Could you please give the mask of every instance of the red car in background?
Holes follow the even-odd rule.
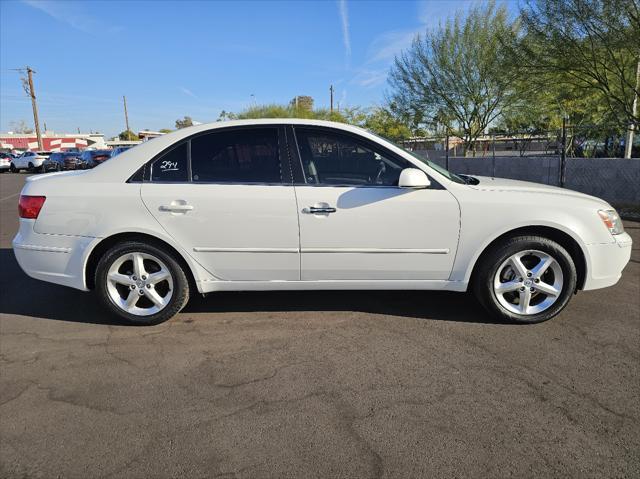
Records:
[[[111,158],[112,151],[107,149],[101,150],[85,150],[80,156],[80,161],[84,164],[86,168],[92,168]]]

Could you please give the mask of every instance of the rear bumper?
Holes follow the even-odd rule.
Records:
[[[592,290],[611,286],[617,283],[621,276],[624,268],[630,260],[632,248],[632,238],[626,233],[614,236],[615,242],[604,244],[595,244],[587,245],[587,250],[589,257],[589,264],[586,281],[583,290]]]
[[[49,234],[40,234],[33,231],[34,220],[21,219],[19,230],[12,243],[16,258],[20,266],[26,274],[33,278],[87,291],[84,275],[84,269],[87,253],[94,242],[98,241],[97,238]]]

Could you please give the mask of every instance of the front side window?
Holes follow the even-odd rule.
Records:
[[[155,182],[187,182],[188,178],[187,143],[185,142],[166,152],[154,161],[151,165],[151,180]]]
[[[276,128],[257,128],[232,131],[211,132],[191,139],[191,158],[192,178],[193,182],[250,183],[281,183],[282,179],[278,145],[278,133]]]
[[[374,150],[370,145],[351,136],[328,131],[295,128],[296,135],[302,163],[303,173],[308,184],[371,186],[397,186],[401,171],[412,166],[409,161]]]

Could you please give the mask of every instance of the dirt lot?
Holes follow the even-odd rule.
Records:
[[[632,260],[618,286],[577,295],[564,313],[546,324],[521,326],[493,323],[468,295],[437,292],[358,292],[226,293],[195,300],[173,321],[151,328],[121,326],[99,308],[92,295],[26,278],[15,262],[10,242],[17,228],[16,201],[25,175],[5,174],[0,175],[0,477],[86,478],[215,477],[640,477],[640,223],[625,224],[635,240]]]

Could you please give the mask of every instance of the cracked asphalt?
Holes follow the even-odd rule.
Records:
[[[436,292],[360,292],[224,293],[191,302],[183,313],[168,323],[148,328],[123,326],[102,311],[92,295],[33,280],[20,271],[9,244],[17,228],[16,201],[25,175],[2,174],[0,182],[0,478],[347,477],[640,477],[640,223],[625,223],[635,242],[633,255],[620,283],[612,288],[578,294],[562,314],[548,323],[523,326],[494,323],[467,294]]]

